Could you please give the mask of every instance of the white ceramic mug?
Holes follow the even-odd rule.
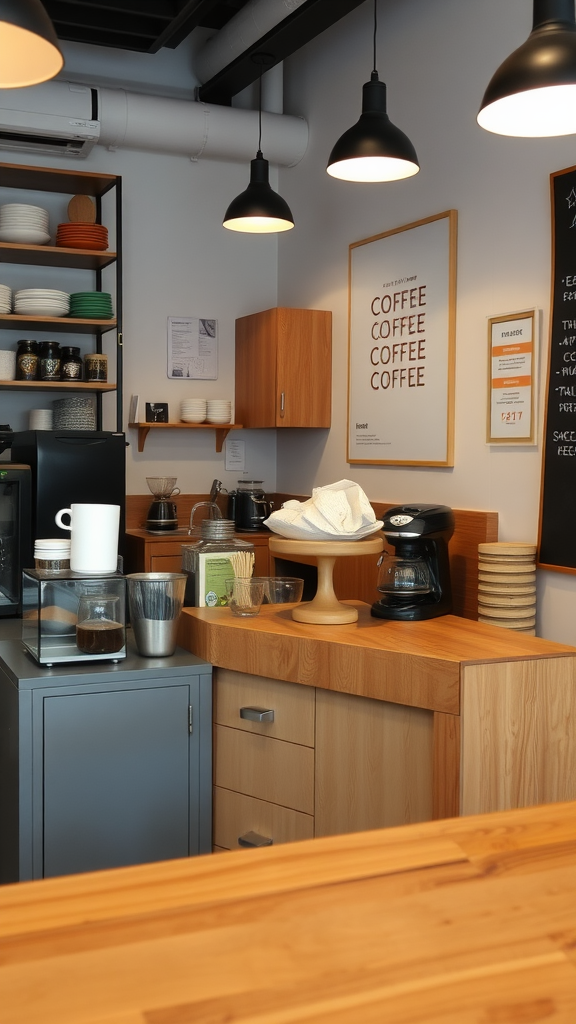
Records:
[[[120,506],[107,504],[82,504],[78,503],[59,511],[55,517],[56,524],[62,529],[71,531],[70,569],[75,572],[90,574],[104,574],[116,571],[118,559],[118,545]],[[70,522],[66,523],[61,520],[64,515],[70,516]]]

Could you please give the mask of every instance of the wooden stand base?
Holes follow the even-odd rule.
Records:
[[[318,583],[316,595],[312,601],[298,605],[292,612],[292,617],[298,622],[318,624],[338,624],[355,622],[358,618],[358,612],[355,607],[341,602],[337,599],[333,584],[333,569],[337,557],[346,556],[359,557],[363,555],[378,554],[383,548],[383,537],[377,536],[355,541],[301,541],[272,536],[269,541],[269,549],[272,554],[286,554],[316,557],[318,569]]]

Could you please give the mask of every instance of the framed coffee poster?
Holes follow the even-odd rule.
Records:
[[[432,466],[453,466],[453,451],[457,213],[451,210],[351,244],[349,248],[349,341],[348,438],[347,461],[351,463]]]

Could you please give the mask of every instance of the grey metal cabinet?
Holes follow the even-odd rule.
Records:
[[[131,651],[123,663],[56,667],[50,671],[36,666],[16,641],[0,642],[0,880],[4,882],[74,873],[192,855],[211,851],[211,667],[187,652],[179,651],[171,658],[143,659]]]

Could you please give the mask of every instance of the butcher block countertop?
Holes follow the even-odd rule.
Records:
[[[576,803],[564,803],[326,838],[278,846],[10,885],[0,888],[0,1020],[6,1024],[316,1024],[575,1024],[576,1010]]]
[[[471,665],[523,662],[552,658],[576,656],[576,648],[450,615],[419,622],[388,621],[370,616],[370,606],[359,602],[347,602],[359,608],[359,618],[355,623],[335,625],[315,625],[296,622],[291,616],[292,605],[264,605],[258,616],[245,619],[233,616],[228,608],[184,608],[180,622],[178,644],[215,666],[453,714],[459,714],[461,668]]]

